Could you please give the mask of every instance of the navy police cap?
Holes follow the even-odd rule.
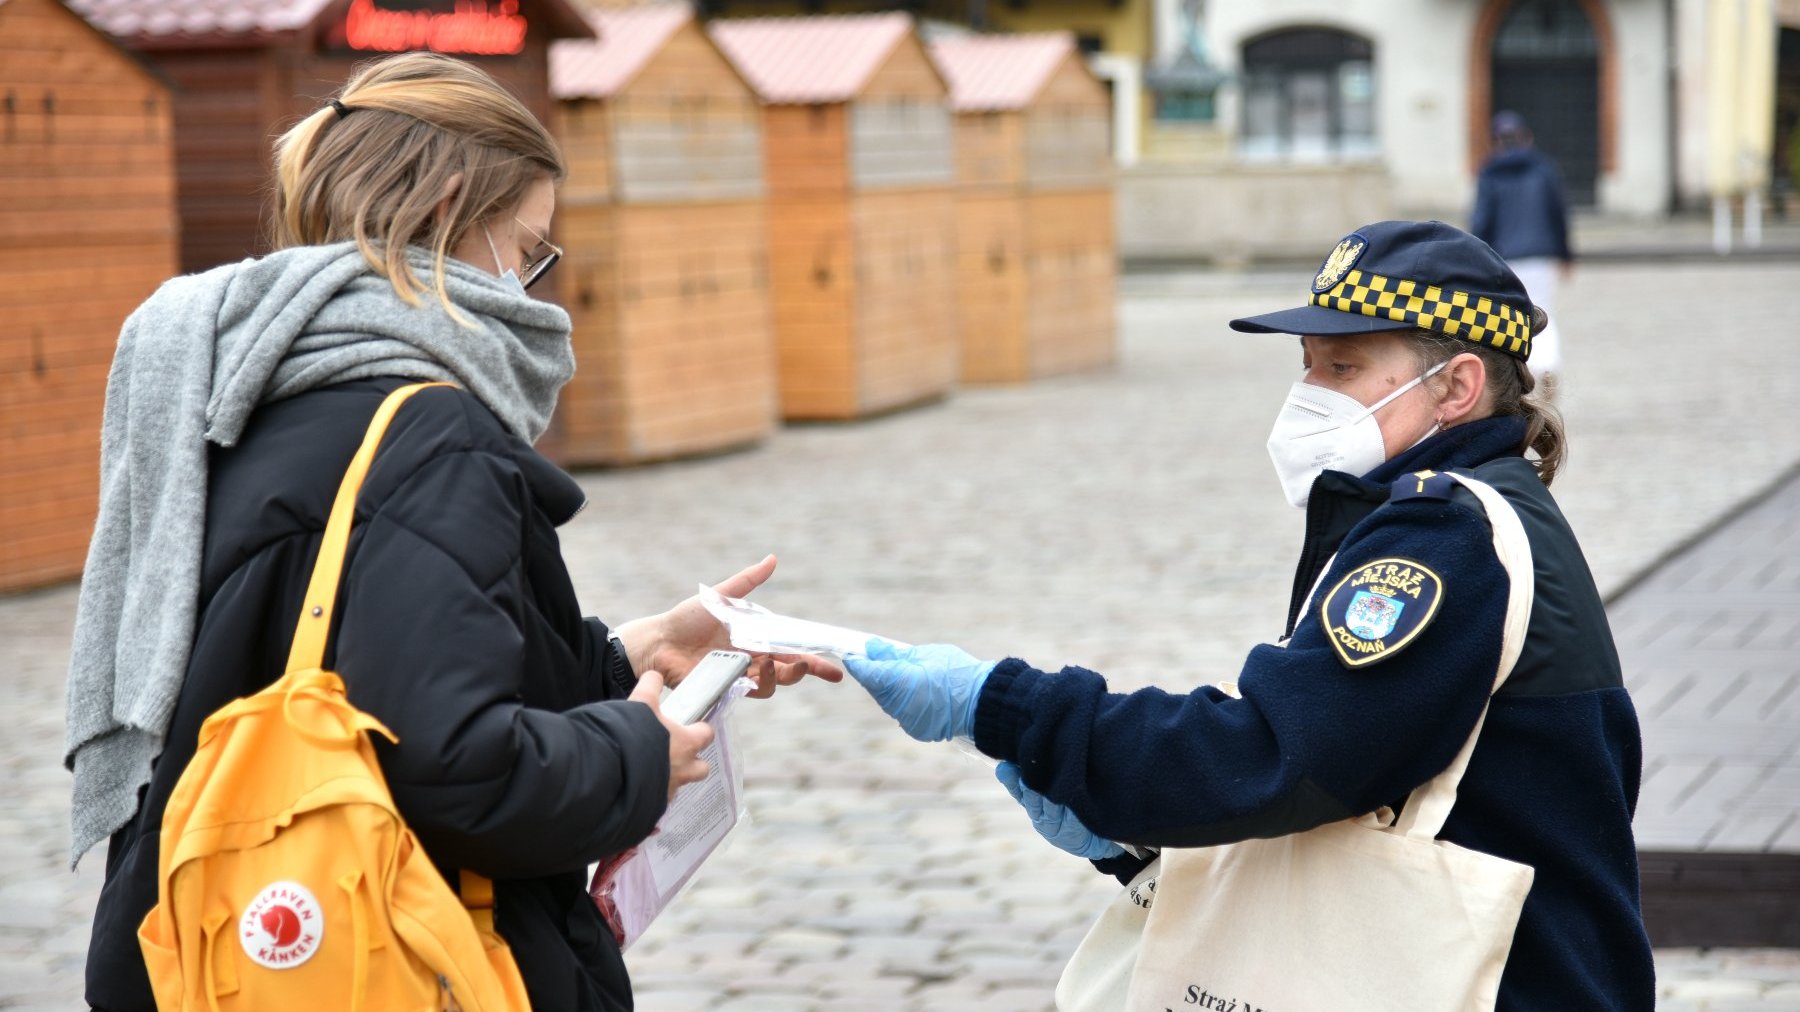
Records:
[[[1428,329],[1488,346],[1524,361],[1529,356],[1532,336],[1547,324],[1547,314],[1532,303],[1524,287],[1502,258],[1480,239],[1441,221],[1382,221],[1358,228],[1334,247],[1313,279],[1307,305],[1232,321],[1229,326],[1240,332],[1306,335],[1349,335],[1412,327]]]

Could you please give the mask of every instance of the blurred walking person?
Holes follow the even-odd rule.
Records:
[[[1568,236],[1568,207],[1560,170],[1552,158],[1534,147],[1533,134],[1522,117],[1510,110],[1497,113],[1492,122],[1494,152],[1480,169],[1471,232],[1501,255],[1530,294],[1531,299],[1549,314],[1550,323],[1543,332],[1534,334],[1531,368],[1546,398],[1555,399],[1562,367],[1556,298],[1559,283],[1568,278],[1574,259]]]

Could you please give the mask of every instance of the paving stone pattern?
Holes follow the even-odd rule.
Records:
[[[912,639],[954,641],[982,656],[1018,654],[1043,667],[1075,662],[1105,672],[1117,687],[1184,687],[1232,676],[1248,647],[1280,632],[1301,517],[1283,506],[1262,445],[1300,356],[1288,338],[1233,335],[1229,317],[1293,304],[1305,294],[1301,276],[1188,274],[1127,279],[1121,290],[1121,362],[1106,373],[961,394],[944,403],[856,424],[789,427],[759,448],[709,459],[582,476],[593,505],[565,530],[565,551],[586,606],[616,620],[657,610],[772,550],[783,556],[775,583],[757,596],[772,608]],[[912,744],[854,687],[811,683],[741,709],[750,819],[628,956],[645,1010],[1045,1009],[1059,968],[1116,885],[1040,841],[982,762],[947,747]],[[1586,266],[1564,290],[1572,461],[1556,488],[1604,588],[1617,587],[1800,459],[1778,407],[1800,399],[1800,344],[1786,340],[1800,268],[1791,264]],[[79,994],[82,956],[103,854],[66,873],[67,775],[61,771],[62,681],[74,591],[64,588],[0,600],[0,655],[12,684],[0,725],[0,1008],[69,1009]],[[1661,952],[1667,1008],[1800,1008],[1800,953]]]
[[[1800,530],[1800,473],[1796,473],[1723,527],[1674,557],[1608,610],[1644,732],[1646,761],[1635,828],[1639,846],[1647,850],[1800,853]]]

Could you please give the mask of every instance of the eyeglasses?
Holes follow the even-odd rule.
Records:
[[[538,240],[539,244],[521,264],[521,284],[528,289],[544,276],[560,259],[564,252],[562,248],[550,242],[529,226],[515,217],[515,222]]]

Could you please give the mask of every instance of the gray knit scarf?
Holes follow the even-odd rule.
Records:
[[[457,261],[447,261],[444,279],[449,297],[473,326],[458,324],[429,290],[418,308],[404,303],[351,242],[293,249],[168,281],[125,322],[108,380],[101,435],[99,508],[79,595],[68,685],[65,765],[73,771],[71,868],[90,847],[130,821],[165,737],[195,638],[206,507],[208,444],[233,447],[257,406],[330,384],[384,376],[453,381],[467,389],[522,438],[533,442],[545,431],[561,388],[574,373],[570,317],[557,306],[532,299],[513,283]],[[432,278],[430,255],[416,248],[408,253],[419,278]]]

